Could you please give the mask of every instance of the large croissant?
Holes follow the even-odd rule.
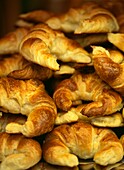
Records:
[[[65,32],[73,32],[76,34],[87,33],[91,33],[115,32],[119,30],[119,26],[116,19],[112,13],[105,9],[101,7],[96,3],[92,2],[85,2],[81,7],[77,8],[70,8],[67,12],[63,14],[58,16],[54,16],[47,20],[46,23],[52,28],[57,30],[61,30]]]
[[[33,166],[39,162],[42,156],[42,151],[41,147],[39,143],[33,139],[27,138],[22,135],[18,134],[14,135],[12,135],[5,133],[0,133],[0,159],[1,163],[0,166],[0,170],[24,170],[29,168]]]
[[[115,63],[109,56],[109,51],[102,47],[97,46],[95,47],[94,45],[93,50],[93,56],[92,54],[93,59],[94,67],[97,73],[100,77],[100,78],[106,82],[114,89],[120,93],[124,96],[124,63],[118,64],[120,63]]]
[[[118,138],[114,133],[114,132],[109,129],[105,128],[96,128],[91,125],[88,123],[80,122],[78,122],[74,124],[67,124],[61,125],[53,129],[53,131],[48,134],[45,139],[43,145],[42,150],[43,148],[43,158],[49,163],[59,165],[67,166],[71,167],[75,166],[79,164],[78,157],[83,159],[87,159],[92,158],[97,163],[101,165],[106,165],[115,163],[119,161],[123,158],[123,148]]]
[[[0,100],[0,109],[5,112],[9,112],[13,114],[17,114],[21,113],[23,115],[27,116],[27,121],[23,124],[21,125],[15,122],[9,123],[6,127],[6,132],[11,133],[21,133],[26,136],[31,137],[40,135],[52,130],[57,113],[55,104],[51,97],[49,96],[45,90],[44,84],[40,81],[31,79],[29,80],[18,80],[11,78],[4,77],[6,78],[0,78],[0,91],[1,95]]]
[[[57,86],[53,94],[53,98],[58,108],[59,108],[66,111],[70,109],[73,105],[77,103],[81,100],[88,101],[93,101],[87,104],[83,104],[81,113],[87,116],[108,115],[113,113],[119,110],[123,107],[122,101],[122,97],[116,92],[110,88],[107,84],[102,81],[96,73],[85,74],[81,73],[75,73],[71,78],[61,81]]]
[[[10,32],[0,39],[0,54],[11,54],[18,53],[18,48],[21,41],[24,36],[28,33],[28,29],[24,28],[18,28],[14,30],[15,31]]]
[[[44,24],[38,24],[32,28],[29,32],[23,39],[20,44],[20,53],[28,60],[38,64],[42,66],[47,67],[53,70],[59,70],[59,65],[57,61],[58,60],[60,60],[64,62],[70,62],[68,61],[75,62],[84,63],[88,63],[92,60],[91,59],[87,51],[85,50],[75,41],[67,38],[64,34],[57,31],[53,30],[48,26]]]

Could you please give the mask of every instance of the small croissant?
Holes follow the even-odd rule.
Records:
[[[28,29],[24,28],[18,28],[13,31],[8,33],[0,39],[0,54],[11,54],[18,53],[19,50],[18,49],[20,43],[23,37],[28,33]]]
[[[109,51],[102,47],[96,46],[94,46],[93,49],[92,55],[94,67],[97,73],[100,77],[103,80],[108,84],[114,89],[118,92],[123,96],[124,96],[124,64],[123,62],[119,64],[120,63],[116,63],[108,56],[110,55]]]
[[[27,66],[28,64],[29,66],[29,62],[21,55],[17,53],[9,55],[4,55],[6,56],[2,55],[0,58],[0,77],[7,76],[7,75],[15,70],[19,70]]]
[[[116,32],[119,30],[119,26],[117,21],[113,14],[106,9],[99,6],[98,3],[92,2],[85,2],[81,7],[75,8],[70,8],[66,13],[56,16],[54,16],[47,20],[46,22],[51,28],[65,32],[74,32],[75,34],[90,33],[103,33],[112,32]]]
[[[45,161],[51,164],[58,165],[73,167],[78,165],[80,163],[79,162],[78,158],[85,159],[85,160],[93,158],[94,162],[101,165],[105,166],[111,164],[113,164],[119,161],[123,158],[123,148],[118,137],[116,135],[112,130],[105,128],[97,128],[88,123],[84,122],[77,122],[77,123],[61,125],[55,128],[46,136],[42,147],[43,151],[43,157]]]
[[[85,50],[75,41],[66,37],[62,32],[59,32],[52,29],[47,25],[45,24],[38,24],[32,28],[29,32],[22,40],[20,44],[19,49],[20,53],[28,60],[38,64],[42,66],[47,67],[53,70],[59,70],[59,65],[57,61],[58,60],[65,62],[69,62],[90,63],[91,61],[91,59],[88,52]]]
[[[53,73],[54,72],[50,69],[46,67],[43,67],[37,64],[30,62],[29,63],[27,66],[23,67],[20,69],[14,70],[8,74],[8,77],[11,77],[17,79],[24,79],[22,80],[27,79],[38,79],[43,81],[48,79],[52,77]]]
[[[5,129],[7,133],[21,133],[27,137],[31,137],[38,136],[47,132],[51,131],[54,125],[54,122],[57,115],[57,111],[56,106],[52,98],[46,92],[44,84],[39,80],[33,79],[25,80],[17,80],[12,78],[6,77],[4,77],[0,79],[0,89],[1,93],[0,102],[0,107],[1,111],[8,112],[8,113],[17,114],[21,113],[21,114],[26,116],[27,118],[26,122],[24,124],[20,124],[15,122],[8,123]]]
[[[123,106],[122,99],[121,95],[116,92],[112,89],[105,83],[100,79],[98,75],[94,72],[94,73],[85,74],[81,73],[77,73],[71,76],[70,78],[66,79],[65,79],[59,83],[54,91],[53,96],[53,98],[58,108],[62,110],[67,111],[73,106],[81,100],[82,101],[89,101],[89,103],[83,104],[81,113],[89,117],[94,116],[98,116],[108,115],[120,110]]]
[[[0,159],[1,163],[0,166],[0,170],[24,170],[29,168],[33,166],[39,162],[42,156],[42,150],[40,144],[35,140],[30,138],[26,138],[26,137],[20,134],[12,135],[5,133],[0,133]]]

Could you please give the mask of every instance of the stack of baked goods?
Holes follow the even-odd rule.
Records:
[[[68,170],[84,170],[93,169],[97,170],[124,169],[123,159],[124,153],[124,107],[124,50],[123,46],[124,40],[124,32],[122,18],[123,20],[123,9],[117,14],[114,9],[116,3],[121,4],[121,8],[124,9],[122,1],[116,1],[106,4],[92,1],[89,1],[76,8],[71,8],[66,12],[62,14],[55,14],[51,12],[42,10],[33,11],[19,16],[13,31],[4,36],[0,40],[0,120],[0,170],[40,170],[44,169],[51,170],[61,169]]]

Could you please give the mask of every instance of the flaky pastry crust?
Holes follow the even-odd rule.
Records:
[[[77,42],[71,39],[69,39],[61,32],[55,31],[45,24],[37,24],[37,25],[33,27],[30,31],[23,39],[20,44],[19,50],[22,55],[28,60],[38,64],[42,66],[47,67],[53,70],[59,70],[59,65],[57,61],[58,60],[65,62],[70,62],[86,63],[90,63],[91,61],[91,59],[88,52],[81,47]]]
[[[43,157],[48,163],[65,166],[74,167],[72,166],[77,166],[79,163],[78,157],[84,159],[86,159],[93,158],[94,162],[101,165],[106,165],[115,163],[119,161],[123,158],[123,148],[121,143],[117,136],[116,136],[114,132],[109,129],[103,128],[98,128],[94,127],[88,123],[80,122],[78,122],[70,125],[68,124],[61,125],[57,127],[51,132],[47,135],[43,144]]]
[[[19,124],[15,122],[9,123],[6,127],[6,132],[9,133],[21,133],[26,136],[29,137],[38,136],[47,132],[51,131],[54,125],[54,122],[57,114],[56,105],[55,105],[53,100],[52,99],[47,93],[45,89],[44,85],[41,81],[32,79],[28,80],[18,80],[11,78],[5,77],[0,79],[0,89],[1,93],[0,102],[0,109],[4,111],[4,112],[8,112],[13,114],[17,114],[21,113],[23,115],[27,116],[27,121],[22,125]]]

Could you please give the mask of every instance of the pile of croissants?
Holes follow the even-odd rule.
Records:
[[[124,6],[122,1],[108,1],[104,0],[100,3],[93,1],[88,1],[84,3],[79,7],[71,7],[68,11],[61,14],[56,14],[52,12],[43,10],[37,10],[19,15],[17,21],[14,26],[14,30],[0,38],[0,170],[54,170],[58,169],[71,170],[88,170],[92,169],[99,170],[111,170],[124,169],[124,163],[123,159],[124,153],[124,62]]]

